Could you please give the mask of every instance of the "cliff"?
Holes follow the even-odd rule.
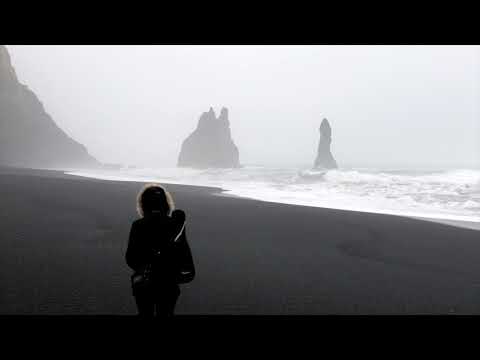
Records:
[[[0,45],[0,165],[37,168],[90,167],[95,167],[100,164],[89,154],[84,146],[71,138],[61,129],[57,125],[46,112],[42,104],[34,93],[25,85],[19,82],[11,62],[9,54],[5,46]]]

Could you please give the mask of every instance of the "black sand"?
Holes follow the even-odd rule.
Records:
[[[184,286],[177,308],[178,314],[480,314],[480,231],[401,217],[277,204],[222,196],[219,189],[174,185],[168,185],[179,207],[187,212],[187,232],[197,269],[197,277],[193,283]],[[4,169],[0,169],[0,242],[0,315],[17,314],[135,314],[135,309],[129,286],[130,271],[123,260],[131,221],[136,218],[135,197],[142,184],[130,182],[114,182],[86,179],[49,171]]]

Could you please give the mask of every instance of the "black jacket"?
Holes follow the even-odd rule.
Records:
[[[195,269],[190,248],[186,236],[186,227],[181,230],[185,222],[185,213],[180,210],[175,210],[171,216],[152,214],[146,216],[133,222],[130,232],[126,256],[126,261],[129,267],[136,272],[143,271],[146,265],[152,263],[152,279],[159,285],[169,285],[185,283],[192,281],[195,276]],[[173,239],[182,231],[180,236],[175,243]]]

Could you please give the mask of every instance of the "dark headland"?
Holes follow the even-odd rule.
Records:
[[[480,232],[402,217],[278,204],[218,195],[220,189],[173,185],[167,185],[177,203],[187,214],[187,230],[198,273],[194,282],[185,286],[177,307],[178,314],[480,314]],[[0,188],[1,240],[0,315],[17,314],[56,314],[73,315],[96,314],[135,314],[134,302],[129,290],[129,271],[123,259],[131,220],[136,218],[134,200],[141,183],[101,181],[64,175],[59,172],[2,168],[0,172]]]
[[[67,167],[86,168],[99,167],[101,164],[89,154],[85,146],[79,143],[66,134],[56,123],[45,110],[44,106],[34,92],[26,85],[19,82],[6,47],[0,44],[0,165],[21,167],[48,168],[63,168]]]

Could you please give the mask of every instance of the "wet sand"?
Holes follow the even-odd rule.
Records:
[[[176,314],[296,314],[480,314],[480,231],[403,217],[278,204],[218,195],[221,189],[176,185],[167,185],[179,207],[187,212],[187,233],[197,269],[197,277],[192,284],[184,285],[176,310]],[[125,265],[124,257],[130,225],[135,218],[135,197],[142,183],[106,181],[75,177],[52,171],[0,168],[0,267],[0,315],[20,314],[103,315],[135,314],[135,308],[129,285],[130,269]]]

